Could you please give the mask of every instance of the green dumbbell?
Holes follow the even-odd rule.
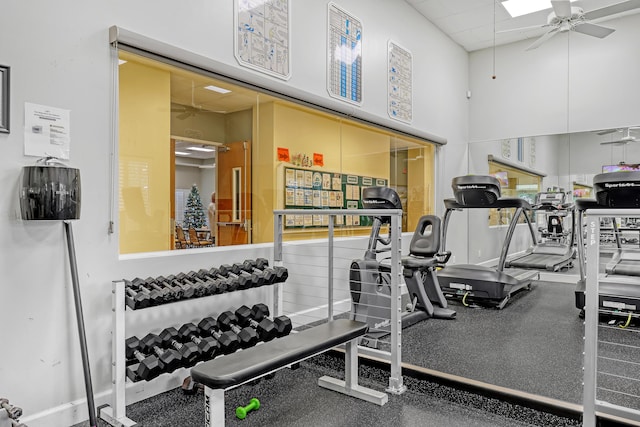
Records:
[[[260,401],[256,398],[252,398],[247,406],[242,407],[242,406],[237,408],[236,411],[236,415],[238,419],[244,419],[250,411],[259,409],[260,405]]]

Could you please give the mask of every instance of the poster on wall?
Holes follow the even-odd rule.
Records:
[[[364,209],[361,200],[363,189],[374,185],[381,186],[387,186],[389,180],[382,178],[345,174],[326,171],[317,171],[295,168],[284,168],[284,179],[285,209]],[[312,215],[286,215],[285,228],[295,228],[324,227],[328,226],[328,215],[310,214]],[[336,225],[363,226],[370,226],[372,222],[369,216],[351,215],[336,215]]]
[[[55,157],[59,159],[69,159],[70,141],[70,110],[63,109],[29,103],[25,103],[24,153],[26,156],[49,157]]]
[[[412,123],[412,56],[411,52],[403,48],[393,41],[389,40],[388,45],[388,114],[391,118],[408,123]]]
[[[327,73],[328,79],[327,85],[330,96],[358,105],[362,105],[362,23],[356,18],[330,1],[328,5],[328,69]]]
[[[240,65],[247,67],[266,74],[286,80],[290,78],[291,73],[290,54],[290,17],[291,13],[289,0],[234,0],[235,9],[234,18],[236,31],[235,38],[235,56]]]

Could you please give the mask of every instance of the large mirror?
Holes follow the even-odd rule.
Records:
[[[420,333],[407,328],[405,335],[424,334],[423,339],[432,343],[427,355],[404,352],[405,361],[457,376],[573,404],[582,404],[583,322],[575,305],[575,289],[579,273],[576,259],[571,267],[553,271],[538,268],[539,278],[531,289],[516,293],[502,310],[479,308],[454,300],[449,303],[459,314],[455,321],[430,321]],[[503,196],[524,198],[535,204],[535,193],[550,191],[564,193],[568,204],[579,197],[591,197],[591,185],[594,175],[602,172],[637,167],[640,162],[640,126],[632,126],[568,134],[536,136],[469,143],[469,174],[493,175],[501,178]],[[509,212],[492,213],[489,209],[478,209],[451,214],[450,229],[467,221],[469,231],[467,253],[457,256],[473,264],[496,265],[507,230]],[[509,251],[511,256],[526,251],[533,244],[527,225],[523,223],[517,226]],[[548,213],[540,210],[532,218],[538,241],[543,243]],[[627,243],[638,246],[640,231],[633,236],[628,235]],[[569,215],[562,220],[566,232],[570,231],[572,221]]]

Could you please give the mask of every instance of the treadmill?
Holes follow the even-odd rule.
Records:
[[[566,197],[565,192],[541,192],[536,195],[536,202],[532,207],[534,212],[543,211],[549,214],[549,224],[545,236],[547,240],[543,242],[537,243],[537,238],[533,240],[533,245],[524,253],[507,260],[505,266],[518,268],[548,270],[554,272],[571,267],[576,254],[574,247],[574,215],[573,206],[565,203]],[[560,230],[562,218],[569,214],[571,215],[571,230],[569,234],[570,238],[568,243],[562,241],[567,236]]]
[[[614,232],[618,248],[599,279],[599,310],[604,313],[627,316],[630,312],[640,312],[640,265],[640,250],[628,248],[622,249],[616,224],[614,219]],[[604,173],[596,175],[593,180],[593,189],[596,199],[576,199],[575,204],[578,230],[583,230],[583,213],[587,210],[608,209],[640,209],[640,171],[627,171],[623,172]],[[585,246],[583,233],[577,233],[577,240],[580,278],[575,291],[575,307],[581,310],[581,316],[584,312],[586,283],[585,272]]]
[[[446,237],[449,220],[453,211],[466,209],[515,208],[515,213],[510,223],[503,245],[499,262],[496,267],[468,264],[444,265],[437,274],[443,293],[451,297],[461,298],[463,302],[474,301],[500,309],[504,308],[513,294],[525,288],[530,289],[532,282],[539,277],[539,272],[531,270],[505,269],[507,253],[519,218],[523,214],[534,241],[536,236],[533,227],[525,210],[530,210],[531,206],[526,200],[518,198],[501,198],[500,181],[492,176],[463,176],[452,179],[452,187],[455,199],[444,199],[446,209],[443,222],[442,252],[446,252]]]

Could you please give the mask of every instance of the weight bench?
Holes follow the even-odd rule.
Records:
[[[345,363],[345,381],[326,376],[319,378],[317,385],[383,406],[389,398],[386,394],[358,385],[358,365],[357,342],[368,330],[368,326],[364,323],[346,319],[338,319],[290,335],[202,363],[191,368],[192,379],[205,386],[205,426],[224,426],[225,418],[224,392],[245,383],[324,352],[341,344],[346,344]]]

